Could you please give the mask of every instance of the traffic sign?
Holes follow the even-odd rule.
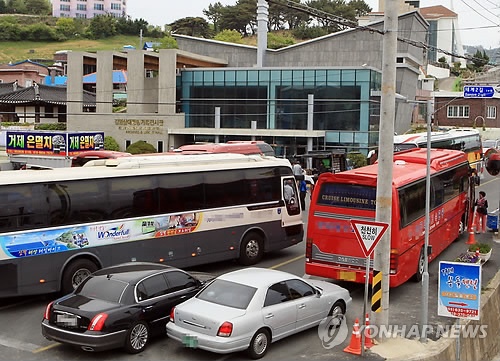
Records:
[[[354,231],[362,249],[367,258],[371,253],[380,239],[381,239],[388,227],[387,223],[369,221],[357,220],[350,220],[351,225]]]
[[[489,97],[493,97],[495,91],[493,86],[464,86],[464,97],[467,98],[478,98]]]
[[[481,264],[440,261],[439,266],[438,291],[438,315],[456,318],[479,320],[480,316],[481,273]]]

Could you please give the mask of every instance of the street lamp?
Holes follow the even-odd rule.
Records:
[[[428,320],[428,307],[429,285],[428,259],[429,241],[430,217],[430,170],[431,148],[431,130],[432,126],[433,104],[432,100],[423,101],[413,100],[409,100],[405,97],[397,94],[396,99],[402,100],[407,103],[420,104],[426,104],[427,107],[426,112],[427,138],[426,182],[425,217],[425,230],[424,247],[423,251],[424,255],[424,268],[422,276],[422,290],[421,301],[422,305],[421,314],[421,323],[420,342],[427,342],[426,328]]]

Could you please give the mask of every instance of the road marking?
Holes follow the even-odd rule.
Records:
[[[301,255],[294,258],[281,263],[273,266],[269,267],[269,269],[275,269],[284,266],[288,264],[296,261],[302,259],[300,258],[305,258],[305,255]]]
[[[57,347],[61,345],[60,343],[54,343],[44,347],[40,347],[37,349],[31,352],[35,354],[41,352]]]
[[[0,336],[0,345],[11,348],[13,348],[24,351],[33,352],[41,347],[41,346],[22,341],[15,339]]]

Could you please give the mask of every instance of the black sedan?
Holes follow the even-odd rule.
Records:
[[[168,321],[171,308],[195,295],[213,276],[200,273],[188,273],[179,269],[159,264],[132,262],[101,269],[95,272],[81,283],[73,292],[52,302],[47,305],[42,323],[42,335],[48,339],[77,346],[86,351],[99,351],[122,347],[129,353],[137,353],[144,350],[151,336],[158,334],[165,334],[165,326]]]

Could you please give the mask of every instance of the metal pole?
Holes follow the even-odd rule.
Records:
[[[424,254],[424,268],[422,278],[422,300],[421,325],[422,327],[420,335],[420,341],[425,343],[427,340],[428,307],[429,287],[428,256],[429,237],[430,229],[430,171],[431,151],[432,105],[432,101],[428,99],[426,103],[427,105],[427,150],[426,173],[426,187],[425,210],[425,236],[423,252]]]
[[[365,326],[359,328],[362,330],[361,341],[361,356],[364,356],[365,350],[364,352],[366,340],[365,332],[369,332],[366,328],[366,319],[368,299],[369,286],[370,264],[370,256],[369,254],[366,258],[365,263],[366,263],[365,270],[365,287],[363,307],[363,312],[362,316],[364,320],[363,325]]]
[[[392,190],[394,138],[396,70],[398,16],[398,0],[386,0],[384,16],[384,27],[382,69],[381,102],[379,137],[378,175],[376,193],[376,221],[389,224],[389,230],[383,236],[375,248],[374,261],[374,271],[380,271],[382,275],[381,289],[382,293],[381,300],[381,312],[374,312],[374,320],[377,325],[388,327],[389,319],[389,282],[391,234]]]

